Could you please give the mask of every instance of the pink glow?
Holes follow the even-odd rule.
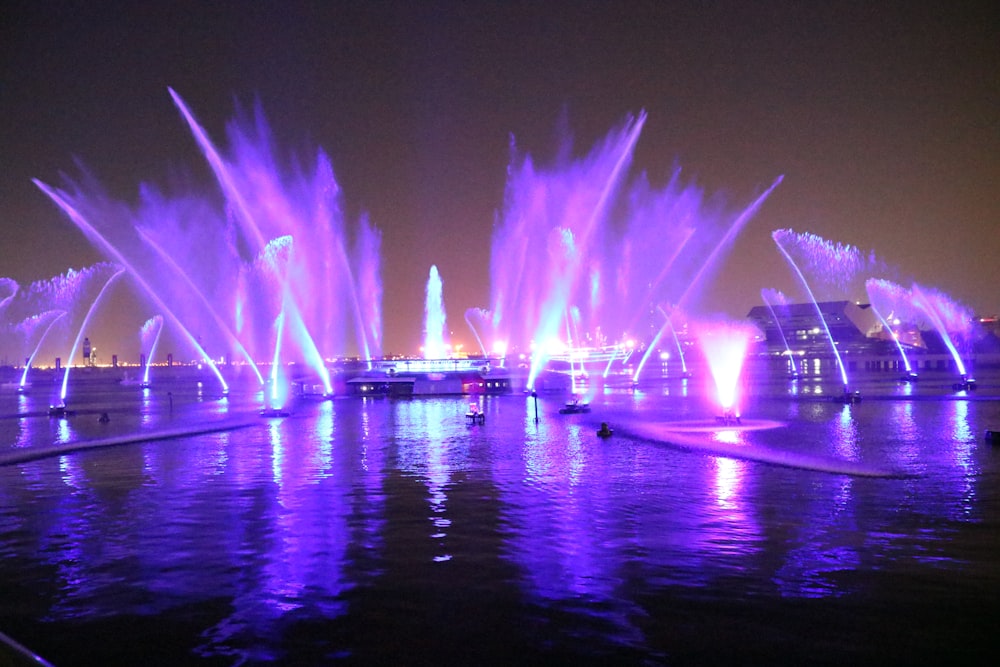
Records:
[[[738,417],[738,388],[743,365],[749,345],[757,333],[756,328],[749,324],[741,322],[719,322],[717,323],[699,323],[692,326],[694,334],[707,361],[715,386],[720,407],[727,413],[733,412]]]

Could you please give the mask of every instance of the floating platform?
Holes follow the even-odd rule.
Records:
[[[859,404],[862,400],[861,393],[858,391],[849,392],[845,391],[842,395],[837,395],[832,398],[833,402],[844,404]]]
[[[470,404],[468,412],[465,415],[467,422],[471,424],[477,424],[481,425],[485,424],[485,414],[480,409],[478,403],[474,402]]]
[[[577,400],[572,400],[567,402],[564,407],[560,408],[559,413],[562,414],[571,414],[590,413],[590,408],[589,403],[582,402]]]
[[[50,406],[48,411],[48,415],[52,418],[63,418],[75,415],[75,411],[70,410],[64,405],[59,406]]]
[[[953,384],[952,388],[957,391],[974,391],[977,387],[976,379],[963,377],[960,381]]]

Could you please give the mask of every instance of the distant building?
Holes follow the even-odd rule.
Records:
[[[896,370],[900,368],[898,340],[915,370],[954,370],[955,363],[947,345],[938,332],[930,329],[920,329],[916,324],[893,322],[890,331],[870,306],[846,301],[777,305],[772,308],[767,305],[756,306],[746,315],[760,330],[765,338],[757,352],[786,360],[790,354],[799,368],[807,360],[810,367],[827,365],[832,356],[831,337],[849,370]],[[1000,366],[1000,328],[996,318],[978,318],[972,323],[971,332],[958,340],[960,354],[980,366]]]
[[[841,301],[779,305],[772,307],[766,305],[754,306],[746,316],[763,332],[768,350],[783,351],[787,347],[797,353],[825,355],[830,352],[830,337],[834,340],[841,351],[870,351],[873,345],[878,346],[879,339],[884,332],[884,327],[872,308],[868,304],[860,305],[847,300]]]

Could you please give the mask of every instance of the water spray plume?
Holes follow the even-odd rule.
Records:
[[[824,330],[837,363],[845,393],[848,393],[849,385],[846,369],[838,349],[825,319],[808,282],[797,264],[785,247],[784,243],[788,236],[795,234],[790,230],[776,230],[772,235],[773,240],[793,270],[807,294],[809,299]]]
[[[163,311],[210,367],[220,383],[224,392],[228,392],[228,385],[212,359],[207,354],[197,340],[184,325],[174,312],[155,290],[130,263],[125,256],[86,220],[69,201],[69,195],[63,191],[55,189],[36,179],[32,179],[34,183],[67,214],[88,239],[125,268],[148,297]]]
[[[431,265],[426,290],[425,308],[424,359],[441,359],[447,357],[444,337],[446,321],[442,298],[443,289],[442,282],[436,265]]]
[[[799,372],[794,359],[791,348],[785,335],[781,320],[776,311],[774,303],[778,303],[783,309],[787,309],[787,301],[783,294],[775,290],[763,289],[761,292],[761,297],[768,309],[779,333],[787,357],[790,365],[793,376],[798,376]]]
[[[126,269],[120,268],[106,282],[91,305],[81,325],[69,355],[64,374],[59,397],[61,404],[65,405],[68,388],[69,375],[76,352],[84,336],[84,332],[89,324],[90,320],[108,289],[124,273]]]
[[[145,322],[140,331],[141,348],[145,354],[145,366],[143,370],[142,383],[143,386],[149,386],[149,381],[150,369],[152,365],[154,357],[163,329],[163,317],[158,314]]]
[[[952,357],[961,376],[965,379],[968,374],[963,359],[956,346],[954,339],[955,335],[965,336],[971,329],[972,317],[964,307],[952,301],[940,292],[914,284],[911,289],[914,304],[924,313],[939,335]]]
[[[741,322],[728,322],[712,323],[697,323],[692,326],[696,338],[708,365],[716,390],[719,404],[725,414],[739,417],[738,390],[740,377],[749,346],[758,332],[754,326]]]
[[[67,311],[48,311],[39,317],[50,318],[31,354],[26,361],[19,384],[19,389],[23,390],[26,385],[28,372],[32,365],[36,357],[41,346],[54,326],[58,322],[67,315]]]

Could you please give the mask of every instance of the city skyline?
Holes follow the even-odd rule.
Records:
[[[281,154],[309,158],[319,148],[329,154],[350,222],[365,215],[381,233],[385,352],[416,353],[423,325],[424,287],[432,264],[440,271],[450,330],[468,344],[463,312],[490,304],[490,241],[495,215],[502,210],[512,141],[541,165],[551,164],[568,136],[575,156],[584,155],[630,114],[649,113],[629,171],[662,186],[679,167],[683,179],[738,210],[783,175],[784,180],[737,238],[699,303],[702,311],[743,318],[767,287],[795,292],[796,284],[771,240],[772,230],[790,228],[874,252],[901,274],[944,291],[982,316],[999,313],[999,198],[998,50],[990,32],[998,11],[987,3],[967,3],[954,10],[929,3],[816,8],[781,2],[750,9],[737,3],[686,4],[668,8],[657,3],[524,5],[305,3],[181,5],[151,9],[112,5],[14,3],[3,31],[0,152],[6,165],[0,180],[0,224],[7,249],[0,260],[0,276],[25,284],[106,260],[31,181],[59,182],[60,171],[76,176],[76,159],[115,197],[133,202],[141,184],[191,183],[201,193],[218,187],[167,92],[170,86],[184,98],[215,141],[226,146],[226,123],[259,102]]]

